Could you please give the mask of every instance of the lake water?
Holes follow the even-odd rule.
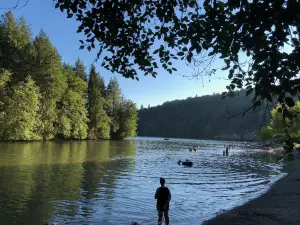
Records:
[[[156,203],[154,199],[154,193],[159,184],[159,177],[163,176],[172,194],[172,199],[170,205],[170,224],[198,224],[207,219],[212,217],[222,210],[229,209],[259,195],[266,190],[272,182],[280,177],[281,166],[276,161],[275,156],[262,150],[244,149],[237,148],[229,151],[229,156],[222,156],[225,142],[176,139],[164,141],[160,138],[135,138],[134,140],[114,141],[58,141],[23,143],[0,143],[0,224],[13,225],[17,224],[40,225],[46,222],[54,222],[60,224],[109,224],[128,225],[133,220],[146,224],[156,224]],[[196,164],[191,168],[176,164],[179,159],[183,160],[190,159]],[[192,153],[187,150],[191,146],[199,146],[198,150]]]

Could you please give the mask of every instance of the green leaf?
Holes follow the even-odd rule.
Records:
[[[190,55],[189,54],[186,58],[189,63],[191,63],[192,56]]]
[[[226,70],[230,68],[229,64],[228,66],[222,68],[221,70]]]
[[[191,63],[192,58],[193,54],[191,51],[188,56],[186,58],[189,63]]]
[[[83,32],[82,31],[82,29],[80,27],[77,29],[77,33]]]
[[[183,51],[187,51],[188,50],[187,47],[183,47],[182,50]]]
[[[177,55],[179,56],[183,56],[184,54],[184,52],[178,52]]]
[[[198,53],[199,55],[202,49],[200,45],[199,44],[196,48],[197,55]]]

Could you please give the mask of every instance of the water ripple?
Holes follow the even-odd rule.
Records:
[[[2,162],[8,165],[0,167],[0,223],[5,220],[11,222],[6,224],[18,224],[25,219],[25,224],[41,224],[47,220],[61,224],[104,224],[108,225],[119,224],[129,224],[133,220],[149,224],[156,224],[156,202],[154,198],[155,191],[159,184],[159,177],[164,177],[172,194],[170,209],[171,224],[198,224],[221,211],[235,206],[255,197],[265,191],[269,184],[279,178],[281,166],[274,160],[275,156],[259,150],[244,149],[240,147],[230,150],[229,156],[223,156],[224,145],[229,143],[217,141],[189,140],[172,139],[166,142],[160,139],[142,138],[134,141],[108,142],[83,142],[72,144],[54,144],[51,148],[44,145],[33,150],[24,152],[24,157],[20,159],[19,147],[13,151],[10,147],[0,152],[0,158],[6,158]],[[183,160],[190,159],[195,163],[191,168],[176,164],[179,159]],[[187,150],[194,145],[198,150],[192,153]]]

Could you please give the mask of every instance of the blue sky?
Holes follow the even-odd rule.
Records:
[[[125,97],[131,99],[136,103],[139,108],[142,103],[145,107],[149,105],[154,106],[159,105],[166,101],[171,101],[177,99],[183,99],[190,97],[205,95],[210,94],[224,92],[229,81],[224,80],[226,74],[219,72],[209,79],[205,76],[204,79],[189,79],[182,76],[182,74],[189,75],[192,73],[192,69],[183,62],[177,61],[175,65],[178,71],[172,74],[172,75],[162,69],[158,70],[158,76],[155,78],[141,74],[139,75],[140,81],[124,78],[119,75],[114,75],[107,70],[101,67],[101,61],[95,64],[97,69],[104,78],[107,83],[111,77],[116,76],[118,79],[122,90]],[[73,19],[67,19],[65,14],[59,10],[54,8],[53,0],[29,0],[28,4],[24,8],[13,10],[14,15],[17,17],[23,16],[26,20],[32,31],[33,36],[37,35],[42,28],[50,38],[52,43],[58,50],[64,62],[74,64],[78,56],[82,59],[87,67],[95,60],[96,51],[92,52],[85,50],[79,50],[80,45],[79,40],[84,38],[82,34],[76,34],[78,23]],[[8,9],[2,9],[14,7],[18,0],[0,0],[0,10],[1,14],[5,13]],[[22,6],[26,0],[19,0],[19,5]],[[219,62],[216,62],[214,66],[219,67]]]

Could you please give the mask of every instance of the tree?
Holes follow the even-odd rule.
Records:
[[[5,94],[5,88],[7,84],[10,80],[11,76],[11,73],[8,71],[4,69],[1,69],[0,67],[0,98],[4,96]]]
[[[294,115],[295,116],[291,118],[287,118],[283,119],[282,114],[278,109],[282,107],[278,104],[277,107],[271,111],[271,118],[270,127],[271,127],[273,131],[273,135],[280,135],[282,136],[286,134],[290,135],[292,137],[300,137],[300,103],[298,100],[294,106],[289,109]]]
[[[263,127],[260,131],[259,135],[259,139],[263,141],[271,140],[273,136],[274,131],[273,130],[271,126],[265,126],[267,127]]]
[[[288,153],[292,151],[294,147],[294,143],[297,143],[299,139],[300,135],[300,103],[298,100],[294,106],[288,109],[293,115],[293,117],[289,118],[284,118],[282,115],[283,111],[279,109],[281,109],[281,105],[279,103],[271,112],[271,119],[269,125],[263,128],[260,132],[260,138],[263,140],[270,140],[274,139],[278,141],[285,142],[284,147],[286,153]]]
[[[32,54],[31,36],[31,32],[23,17],[18,22],[15,18],[11,11],[2,16],[0,23],[0,67],[14,72],[10,82],[17,83],[21,80],[25,81],[24,80],[27,75],[31,72],[28,66],[28,62],[31,58],[30,54]]]
[[[39,129],[40,134],[43,139],[52,139],[55,135],[54,121],[58,118],[55,112],[56,105],[66,88],[66,77],[63,75],[62,70],[61,59],[57,51],[50,41],[48,37],[44,31],[40,31],[39,35],[35,39],[33,43],[36,50],[36,53],[33,66],[34,66],[33,78],[40,89],[41,97],[41,106],[39,112],[41,116],[41,123]]]
[[[11,78],[11,73],[9,71],[2,69],[0,69],[0,121],[3,121],[3,119],[5,115],[5,107],[6,107],[5,103],[8,99],[8,89],[7,85]]]
[[[90,72],[88,86],[88,113],[90,122],[89,123],[89,135],[88,135],[90,139],[110,139],[110,123],[111,121],[105,110],[105,100],[103,94],[105,91],[105,86],[103,78],[96,72],[96,68],[92,65]]]
[[[79,76],[82,80],[87,81],[87,76],[85,71],[85,67],[83,61],[78,58],[75,63],[74,70],[76,72],[77,76]]]
[[[144,108],[143,104],[141,104],[140,109],[141,110],[145,109]]]
[[[115,78],[111,79],[108,85],[106,90],[105,95],[107,102],[107,109],[108,115],[111,119],[111,129],[110,127],[111,132],[115,132],[119,129],[119,125],[120,121],[119,120],[118,109],[121,102],[121,94],[122,96],[121,90],[119,86],[118,80]]]
[[[137,113],[136,104],[129,100],[126,100],[123,98],[120,103],[118,109],[119,126],[117,131],[112,133],[112,138],[115,139],[122,139],[128,137],[132,137],[136,135],[137,125],[138,114]]]
[[[87,83],[87,75],[85,71],[85,67],[83,61],[78,58],[75,63],[75,67],[74,65],[73,69],[78,77]],[[82,92],[83,97],[86,103],[87,101],[87,87],[84,92]]]
[[[87,86],[86,82],[81,79],[73,70],[72,66],[65,66],[64,73],[67,78],[67,82],[68,86],[65,91],[60,101],[57,105],[57,110],[58,120],[56,123],[57,133],[58,137],[68,138],[75,139],[85,139],[87,136],[87,132],[88,128],[87,123],[88,122],[87,113],[85,106],[85,102],[83,97],[86,92]]]
[[[13,141],[22,140],[39,140],[40,138],[36,131],[40,121],[38,113],[39,103],[39,94],[38,89],[31,78],[32,77],[27,77],[25,81],[20,81],[17,85],[12,87],[11,93],[9,93],[9,98],[5,104],[4,112],[1,112],[2,116],[0,116],[0,136],[2,140],[9,140]]]

